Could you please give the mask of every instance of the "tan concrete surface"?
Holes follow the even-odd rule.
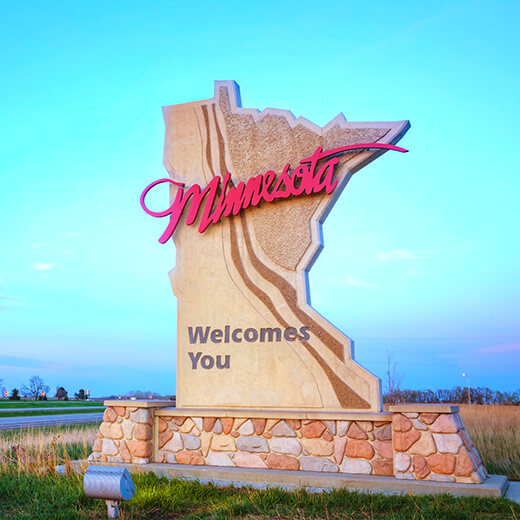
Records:
[[[446,404],[395,404],[389,406],[389,412],[412,413],[416,412],[421,413],[456,413],[460,411],[460,407],[456,405]]]
[[[126,467],[130,473],[147,473],[151,471],[160,476],[193,480],[198,480],[204,483],[211,482],[217,485],[230,485],[239,486],[250,485],[264,487],[304,488],[321,489],[338,489],[343,488],[355,491],[390,494],[412,494],[421,495],[446,493],[456,496],[500,497],[506,493],[509,484],[506,477],[497,475],[490,475],[483,484],[459,484],[425,481],[400,480],[393,477],[355,475],[319,472],[233,468],[171,464],[142,464],[104,463],[100,465]],[[72,461],[71,466],[77,471],[83,472],[87,465],[86,461]],[[64,467],[59,467],[58,471],[64,472]]]
[[[156,411],[155,416],[199,417],[229,417],[287,419],[310,419],[364,421],[392,421],[392,413],[388,412],[373,413],[369,412],[361,413],[332,410],[284,409],[254,409],[230,408],[226,409],[218,408],[187,408],[165,407]]]
[[[310,306],[306,275],[322,248],[320,226],[353,173],[382,154],[380,150],[342,155],[335,170],[338,187],[329,196],[325,192],[299,196],[251,207],[232,218],[225,217],[202,233],[197,230],[201,213],[192,226],[186,226],[187,207],[173,236],[176,248],[176,266],[170,273],[171,284],[178,301],[177,336],[177,403],[178,407],[314,409],[380,412],[381,408],[380,380],[353,360],[351,340]],[[298,166],[301,160],[312,155],[319,145],[325,150],[362,142],[396,143],[409,128],[408,121],[384,123],[347,123],[342,114],[322,128],[285,110],[268,109],[261,112],[241,107],[238,86],[233,82],[215,82],[215,93],[212,99],[163,108],[166,128],[164,163],[172,179],[189,187],[198,183],[203,189],[213,179],[231,172],[234,185],[271,170],[279,177],[285,165]],[[262,330],[280,330],[283,337],[263,341],[255,335]],[[235,339],[224,341],[221,332],[227,328],[241,333]],[[194,338],[196,327],[208,332],[208,339]],[[299,333],[297,339],[284,332],[293,328]],[[173,201],[179,192],[175,187],[170,194]],[[250,341],[243,338],[248,328]]]

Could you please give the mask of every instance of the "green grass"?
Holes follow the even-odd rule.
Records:
[[[505,499],[477,498],[455,498],[447,495],[418,497],[402,496],[367,495],[340,490],[328,493],[288,492],[277,489],[264,490],[223,488],[192,482],[159,478],[152,474],[144,475],[132,475],[138,491],[130,502],[122,504],[120,518],[124,520],[145,519],[230,519],[234,518],[267,519],[276,518],[294,520],[311,518],[324,519],[433,520],[520,519],[520,506]],[[13,467],[0,472],[0,518],[7,520],[29,519],[34,520],[54,520],[99,519],[106,518],[105,501],[88,498],[83,494],[81,477],[73,474],[65,476],[46,474],[41,475],[20,473]]]
[[[89,406],[100,407],[104,406],[102,401],[46,401],[24,400],[16,401],[0,400],[0,409],[21,408],[37,408],[60,407],[80,407]]]
[[[47,410],[43,409],[40,411],[0,411],[0,418],[5,417],[14,417],[37,416],[62,415],[72,414],[87,413],[101,413],[104,408],[96,409],[76,410],[73,409],[69,410]]]

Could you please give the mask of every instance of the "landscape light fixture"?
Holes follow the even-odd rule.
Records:
[[[89,466],[85,472],[83,482],[85,494],[91,498],[106,499],[108,518],[118,518],[120,500],[127,501],[134,496],[136,488],[128,472],[125,468],[118,467],[96,466]]]

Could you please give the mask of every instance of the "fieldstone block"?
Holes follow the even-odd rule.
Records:
[[[183,451],[185,450],[177,452],[175,455],[178,464],[201,465],[205,465],[204,459],[200,455],[195,452],[191,451]]]
[[[337,436],[342,437],[346,436],[346,435],[351,423],[350,421],[337,421]]]
[[[172,432],[168,430],[159,434],[159,448],[163,448],[166,443],[173,437],[173,432]]]
[[[441,482],[448,482],[453,483],[451,482],[456,482],[456,478],[453,476],[447,475],[433,474],[433,472],[430,476],[431,480]]]
[[[421,433],[415,430],[411,430],[405,433],[396,432],[394,436],[394,447],[396,451],[408,451],[413,444],[421,437]]]
[[[250,452],[262,452],[266,453],[269,452],[267,441],[265,438],[256,436],[252,436],[248,437],[241,437],[237,439],[237,446],[239,450]]]
[[[134,438],[137,440],[147,441],[152,439],[152,427],[147,424],[138,424],[135,426],[134,433]]]
[[[395,474],[395,478],[402,480],[415,480],[415,475],[414,477],[413,473],[407,472],[398,472]]]
[[[473,461],[471,457],[466,448],[461,448],[457,458],[454,473],[455,476],[466,477],[470,477],[473,472],[475,468]]]
[[[212,440],[214,437],[212,433],[208,432],[202,432],[200,438],[201,442],[201,446],[200,448],[202,456],[205,457],[207,456],[209,451]]]
[[[294,430],[299,430],[302,426],[301,420],[295,419],[286,419],[287,424]]]
[[[269,444],[271,451],[284,454],[288,454],[297,456],[301,453],[302,449],[300,442],[296,438],[278,437],[273,437],[269,442]]]
[[[185,450],[195,450],[200,448],[201,444],[200,438],[191,434],[182,434],[182,438]]]
[[[328,430],[332,435],[336,435],[336,421],[331,420],[327,421],[324,420],[323,422]]]
[[[194,429],[195,425],[194,421],[190,418],[188,416],[181,426],[180,424],[179,427],[179,431],[182,433],[189,433]]]
[[[455,418],[455,414],[441,414],[430,427],[430,431],[433,433],[457,433],[459,429],[458,423]]]
[[[183,449],[183,445],[182,441],[181,434],[177,432],[174,432],[171,439],[164,445],[163,449],[166,451],[176,452],[182,449]]]
[[[415,455],[421,455],[426,457],[436,452],[437,451],[433,436],[429,431],[421,433],[420,439],[416,442],[409,448],[408,453]]]
[[[195,424],[195,427],[200,431],[198,432],[202,431],[203,427],[203,419],[200,417],[195,417],[197,418],[192,418]]]
[[[393,455],[393,451],[392,442],[390,441],[376,441],[372,444],[378,454],[382,457],[386,459],[392,459]]]
[[[331,461],[327,458],[317,457],[304,456],[300,457],[300,461],[301,469],[305,471],[335,472],[338,472],[338,466]]]
[[[303,438],[301,441],[304,449],[309,452],[309,454],[317,456],[328,456],[333,454],[334,448],[333,443],[329,441],[322,439],[309,439]],[[348,450],[348,444],[347,447]]]
[[[256,432],[253,424],[251,420],[248,420],[242,424],[238,430],[239,434],[247,436],[247,435],[251,435]]]
[[[366,459],[352,458],[345,457],[340,467],[340,471],[343,473],[364,474],[372,474],[372,466],[370,462]]]
[[[206,465],[219,466],[230,467],[235,466],[235,464],[227,453],[221,452],[209,451],[209,452],[206,458]]]
[[[203,427],[204,431],[209,432],[211,432],[213,429],[217,420],[217,418],[214,418],[207,417],[203,418]]]
[[[251,421],[253,425],[255,435],[260,435],[264,432],[266,424],[266,420],[264,419],[256,419],[256,418],[251,420]]]
[[[374,427],[374,426],[373,422],[369,421],[356,421],[357,424],[362,430],[366,432],[370,432],[373,431]]]
[[[302,427],[302,435],[307,438],[318,438],[322,435],[326,428],[326,426],[320,421],[314,421]]]
[[[107,423],[111,423],[115,422],[118,416],[114,409],[112,407],[108,407],[104,412],[103,419],[103,421]]]
[[[439,414],[437,413],[422,413],[419,418],[421,422],[422,422],[427,425],[430,425],[438,418]]]
[[[124,417],[126,413],[126,407],[119,406],[115,406],[114,408],[113,406],[114,411],[116,412],[119,417]]]
[[[333,442],[334,450],[334,455],[335,459],[338,464],[342,464],[341,463],[345,454],[345,451],[347,440],[346,438],[335,438]]]
[[[268,466],[260,456],[256,454],[252,453],[237,452],[234,457],[233,460],[236,466],[240,467],[255,468],[267,468]]]
[[[421,455],[414,455],[412,459],[414,473],[416,478],[422,480],[426,478],[431,472],[429,468],[425,458]]]
[[[407,471],[410,467],[411,463],[411,456],[405,453],[396,453],[393,460],[394,464],[394,468],[396,472],[403,472]]]
[[[368,441],[360,440],[349,440],[347,444],[345,455],[352,458],[360,458],[371,459],[374,455],[374,449]]]
[[[158,419],[158,427],[159,433],[165,432],[168,428],[166,421],[164,421],[160,416]]]
[[[219,419],[217,419],[214,425],[213,429],[213,433],[219,434],[222,433],[223,429],[221,420]]]
[[[390,426],[389,424],[375,430],[374,433],[375,439],[379,440],[380,441],[387,441],[392,440],[392,433],[391,424]]]
[[[127,441],[126,443],[133,457],[144,458],[150,457],[152,453],[152,443],[145,441]]]
[[[427,460],[429,466],[433,472],[438,474],[449,475],[453,473],[455,467],[456,461],[456,457],[451,454],[444,454],[436,453],[436,454],[429,456]]]
[[[132,457],[127,445],[125,441],[123,439],[120,443],[119,449],[120,455],[123,460],[123,462],[128,463],[132,462]]]
[[[267,458],[267,463],[268,467],[273,469],[292,470],[298,470],[300,465],[298,459],[292,456],[270,453]]]
[[[413,426],[411,420],[401,414],[397,413],[393,417],[393,429],[395,432],[399,432],[403,433],[407,432],[411,430]]]
[[[233,425],[235,420],[236,419],[227,417],[221,419],[222,427],[224,435],[225,434],[229,434],[233,428]]]
[[[230,435],[226,435],[222,434],[223,435],[217,435],[213,436],[211,443],[211,449],[214,451],[223,451],[227,452],[232,451],[236,451],[236,446],[234,437]]]
[[[417,430],[425,431],[429,429],[429,428],[418,419],[412,419],[412,423],[414,428]]]
[[[273,436],[284,437],[296,437],[296,433],[294,431],[286,422],[282,420],[282,421],[278,422],[271,430],[271,432]]]
[[[373,474],[377,475],[386,476],[393,476],[393,464],[392,460],[373,460],[371,463],[373,467]]]
[[[347,436],[351,439],[360,440],[367,440],[368,436],[366,432],[361,429],[354,421],[350,426],[347,432]]]
[[[139,423],[148,424],[150,418],[150,414],[149,410],[143,408],[139,408],[134,412],[130,414],[130,420],[134,422],[135,423]]]
[[[450,453],[457,454],[459,450],[462,445],[462,441],[461,437],[457,434],[435,434],[434,432],[433,436],[439,452],[444,453]]]

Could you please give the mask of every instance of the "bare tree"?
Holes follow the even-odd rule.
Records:
[[[29,385],[22,385],[22,393],[27,396],[37,399],[40,396],[41,392],[45,392],[46,395],[49,391],[50,387],[44,383],[43,379],[36,375],[31,377],[29,381]]]
[[[393,403],[395,399],[395,396],[399,393],[401,384],[403,377],[398,368],[398,363],[394,359],[393,354],[387,351],[387,402]]]

